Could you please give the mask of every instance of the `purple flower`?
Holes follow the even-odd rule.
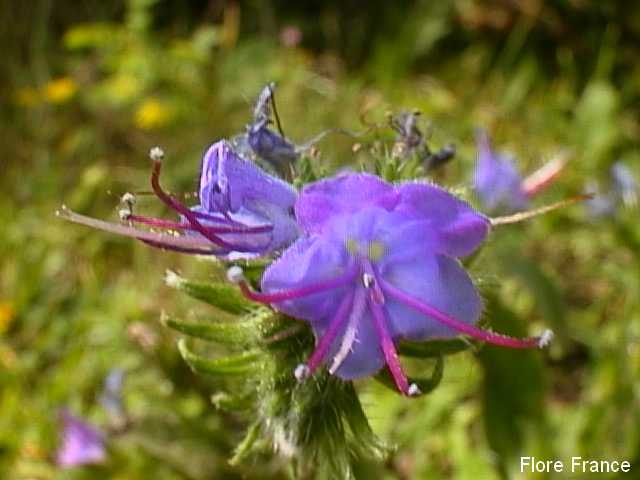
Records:
[[[473,252],[485,239],[490,229],[490,220],[444,190],[430,184],[414,182],[393,185],[369,174],[345,174],[306,186],[296,203],[296,216],[304,234],[266,269],[262,279],[260,293],[251,290],[238,267],[230,269],[228,278],[238,283],[248,298],[273,305],[276,310],[310,323],[317,338],[316,348],[307,363],[296,368],[297,379],[304,379],[326,361],[331,373],[348,380],[373,375],[386,364],[399,390],[407,396],[419,393],[416,385],[410,384],[399,363],[395,345],[401,339],[420,341],[464,334],[491,343],[517,348],[535,347],[550,340],[548,334],[543,338],[515,339],[475,328],[482,309],[481,297],[457,259]]]
[[[230,259],[254,257],[269,254],[288,245],[298,237],[298,229],[292,212],[298,194],[291,185],[266,173],[253,163],[239,156],[226,140],[220,140],[208,149],[203,159],[200,182],[200,204],[191,208],[184,205],[175,197],[164,191],[159,182],[163,153],[157,146],[149,152],[153,163],[151,185],[157,197],[181,217],[178,221],[147,217],[133,214],[132,207],[135,197],[126,195],[124,199],[129,207],[121,212],[121,218],[129,222],[128,226],[108,223],[73,213],[64,207],[58,214],[72,221],[115,233],[136,238],[152,246],[187,253],[214,255]],[[134,228],[135,224],[168,231],[161,233]]]
[[[552,184],[563,170],[567,162],[566,154],[560,154],[523,179],[515,166],[512,158],[495,153],[491,148],[490,142],[486,132],[478,129],[477,136],[478,153],[476,167],[474,173],[474,188],[479,199],[485,209],[490,212],[512,213],[526,209],[529,203],[529,199],[541,192]]]
[[[524,210],[528,204],[528,197],[522,186],[523,181],[513,162],[512,158],[495,153],[491,148],[489,138],[485,131],[479,130],[477,134],[478,156],[474,176],[474,188],[479,199],[486,210],[492,212],[502,211],[509,212]]]
[[[72,467],[81,465],[101,463],[106,459],[106,453],[103,434],[97,429],[90,424],[64,410],[60,415],[62,426],[62,443],[56,455],[56,460],[57,464],[63,467]]]
[[[105,378],[102,392],[99,398],[101,404],[110,417],[119,422],[126,416],[122,395],[122,391],[125,373],[123,369],[119,368],[113,368]]]

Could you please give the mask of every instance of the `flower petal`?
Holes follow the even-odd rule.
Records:
[[[437,252],[446,255],[456,257],[466,256],[474,251],[485,239],[490,229],[490,223],[488,218],[476,211],[467,203],[457,198],[445,190],[434,185],[415,182],[399,185],[400,201],[394,212],[402,213],[414,220],[424,221],[425,235],[434,239],[433,249]]]
[[[348,173],[329,179],[321,180],[305,187],[302,191],[295,206],[296,217],[302,229],[309,233],[317,233],[322,231],[327,223],[337,216],[354,213],[366,207],[380,207],[391,211],[397,204],[398,196],[394,186],[373,175]]]
[[[200,201],[205,210],[211,212],[228,211],[235,212],[249,201],[274,205],[288,211],[292,209],[297,197],[297,193],[291,185],[266,173],[253,163],[242,158],[234,152],[229,141],[221,140],[210,147],[204,156],[201,173],[200,186]]]
[[[470,278],[457,261],[442,255],[425,255],[408,257],[402,262],[397,258],[392,262],[386,262],[380,265],[380,275],[392,285],[417,299],[439,309],[459,321],[471,324],[476,323],[480,316],[482,305],[481,299]],[[386,307],[391,325],[392,336],[418,341],[436,337],[451,337],[459,334],[434,319],[416,311],[392,299],[387,298]]]
[[[281,290],[300,288],[345,275],[352,261],[347,255],[344,246],[338,243],[318,237],[304,237],[299,239],[284,252],[280,258],[275,261],[265,270],[261,284],[263,293],[274,293]],[[346,293],[346,289],[352,287],[341,287],[335,289],[276,303],[274,307],[278,310],[291,316],[309,321],[316,325],[330,322],[338,307],[340,300]]]

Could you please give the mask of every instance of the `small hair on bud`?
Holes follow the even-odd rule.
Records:
[[[409,396],[413,397],[421,395],[422,393],[419,387],[415,383],[411,383],[413,384],[410,384],[407,392]]]
[[[121,196],[121,202],[130,205],[132,205],[136,203],[136,196],[132,193],[128,192]]]
[[[132,213],[130,209],[121,209],[118,211],[118,215],[120,219],[120,220],[125,221],[129,219],[131,217]]]
[[[164,151],[159,146],[155,146],[150,149],[149,154],[150,159],[155,162],[159,162],[163,160],[164,156]]]
[[[242,268],[236,265],[234,265],[227,270],[227,278],[231,283],[238,284],[245,281],[244,273]]]
[[[295,377],[298,382],[302,382],[306,380],[309,376],[310,374],[310,370],[308,366],[304,364],[299,364],[294,370],[294,375]]]
[[[544,348],[548,346],[554,338],[554,334],[552,330],[548,329],[547,329],[540,335],[538,343],[538,347],[540,348]]]

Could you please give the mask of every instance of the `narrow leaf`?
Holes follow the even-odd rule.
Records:
[[[204,374],[216,376],[227,376],[244,375],[249,374],[260,367],[261,353],[254,351],[250,351],[237,355],[229,356],[214,360],[208,359],[196,354],[189,350],[185,339],[179,339],[178,346],[181,355],[194,372]]]

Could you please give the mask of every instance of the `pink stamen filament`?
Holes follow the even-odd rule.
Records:
[[[403,370],[399,361],[397,352],[392,339],[386,327],[387,320],[383,308],[374,297],[372,291],[369,296],[369,306],[371,310],[375,329],[379,337],[380,343],[386,363],[396,386],[400,392],[407,396],[411,396],[409,389],[409,382]]]
[[[154,159],[152,169],[151,182],[152,188],[160,200],[168,206],[185,217],[191,225],[192,228],[213,243],[219,246],[236,251],[250,251],[255,250],[255,247],[242,248],[244,246],[234,245],[230,244],[208,231],[207,227],[203,226],[198,220],[194,212],[163,190],[159,182],[159,178],[161,170],[162,162]]]
[[[341,328],[349,316],[352,307],[354,294],[346,295],[342,301],[333,319],[311,355],[307,361],[308,374],[310,374],[314,372],[326,357],[329,350]]]
[[[166,243],[158,242],[142,239],[139,240],[150,246],[156,248],[173,251],[181,253],[189,254],[202,255],[219,255],[225,252],[219,251],[214,251],[210,249],[186,248],[168,244]]]
[[[245,280],[239,281],[239,286],[244,296],[254,301],[267,304],[276,303],[283,301],[290,300],[323,292],[329,290],[339,288],[346,285],[354,280],[358,270],[354,268],[343,275],[326,280],[320,281],[311,285],[287,290],[270,293],[265,293],[253,291]]]
[[[161,245],[166,248],[188,252],[193,251],[197,251],[203,254],[215,254],[220,253],[219,249],[212,248],[211,244],[193,237],[177,236],[171,235],[164,233],[158,233],[140,230],[120,224],[111,223],[85,216],[74,212],[63,206],[61,210],[57,212],[57,215],[70,221],[101,230],[120,235],[135,238],[142,241],[149,242],[157,246]]]
[[[137,215],[127,215],[125,220],[143,224],[151,227],[180,230],[193,230],[193,227],[188,223],[179,222]],[[204,228],[212,234],[237,233],[267,233],[272,231],[273,227],[268,225],[252,227],[244,226],[219,226],[211,227],[202,225]]]
[[[430,317],[460,333],[467,335],[482,341],[496,345],[518,349],[535,348],[539,347],[541,343],[540,337],[532,337],[521,339],[511,337],[486,331],[457,320],[453,318],[436,308],[423,302],[418,300],[398,289],[383,279],[380,279],[382,290],[389,295],[405,305]]]

